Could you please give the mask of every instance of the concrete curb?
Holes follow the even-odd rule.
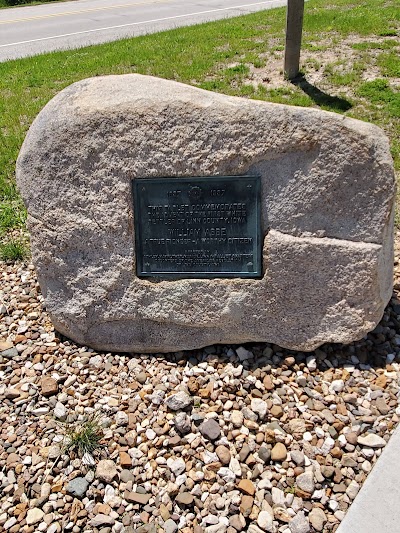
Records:
[[[400,493],[400,426],[399,424],[377,462],[354,501],[336,533],[394,533],[400,531],[400,517],[399,513]]]

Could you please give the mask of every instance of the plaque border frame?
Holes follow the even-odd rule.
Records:
[[[261,279],[263,275],[261,236],[262,231],[261,220],[261,176],[258,174],[245,174],[241,175],[230,175],[190,176],[175,176],[131,178],[131,191],[133,198],[132,204],[134,213],[135,255],[135,267],[137,278],[149,280],[154,278],[171,280],[186,279],[221,279],[226,278],[230,279],[234,278],[245,279]],[[139,199],[138,190],[141,183],[147,181],[157,182],[161,183],[167,180],[202,180],[206,181],[213,178],[218,179],[225,179],[250,178],[254,179],[255,190],[256,228],[255,261],[256,267],[253,272],[187,272],[181,271],[149,273],[140,271],[138,257],[141,259],[142,247],[142,237],[136,230],[139,226]]]

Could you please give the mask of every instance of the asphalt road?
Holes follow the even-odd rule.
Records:
[[[159,31],[223,18],[236,16],[285,5],[287,0],[138,0],[113,2],[112,0],[77,0],[57,3],[20,7],[0,10],[0,62],[13,59],[61,49],[70,49]]]

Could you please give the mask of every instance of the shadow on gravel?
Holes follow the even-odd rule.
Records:
[[[353,107],[351,103],[347,100],[339,97],[329,95],[308,82],[304,75],[301,74],[291,81],[292,84],[298,87],[312,99],[317,105],[324,106],[328,106],[334,111],[346,111]]]
[[[252,375],[257,379],[261,379],[273,369],[278,369],[279,375],[284,379],[289,377],[293,371],[302,371],[306,377],[315,371],[323,372],[340,368],[349,372],[376,369],[384,369],[393,361],[400,362],[400,301],[394,292],[391,301],[385,310],[383,318],[376,328],[365,337],[348,345],[328,343],[311,352],[302,352],[286,349],[273,344],[256,342],[239,345],[217,344],[197,349],[165,353],[148,354],[138,353],[119,354],[135,358],[161,359],[166,363],[170,362],[183,366],[187,365],[192,366],[207,362],[223,366],[229,364],[235,367],[242,366],[244,371]],[[68,342],[67,338],[60,334],[60,338]],[[249,382],[249,389],[255,386]],[[106,354],[112,359],[114,354]]]
[[[234,366],[243,365],[243,368],[251,373],[257,378],[257,369],[267,373],[272,369],[280,368],[280,373],[283,378],[290,375],[294,371],[301,370],[305,372],[322,371],[338,368],[347,369],[351,374],[354,369],[362,370],[382,369],[392,362],[400,360],[400,305],[400,301],[394,292],[391,301],[386,308],[383,316],[376,328],[365,337],[348,345],[328,343],[311,352],[302,352],[285,349],[269,343],[249,343],[242,345],[215,345],[206,347],[202,349],[164,354],[160,354],[165,358],[182,364],[191,363],[195,365],[200,360],[210,360],[215,356],[222,365],[230,363]]]

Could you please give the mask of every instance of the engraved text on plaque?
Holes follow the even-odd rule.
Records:
[[[260,178],[256,176],[232,176],[226,177],[156,178],[134,179],[133,184],[135,223],[137,271],[138,276],[177,277],[261,277],[260,202]]]

